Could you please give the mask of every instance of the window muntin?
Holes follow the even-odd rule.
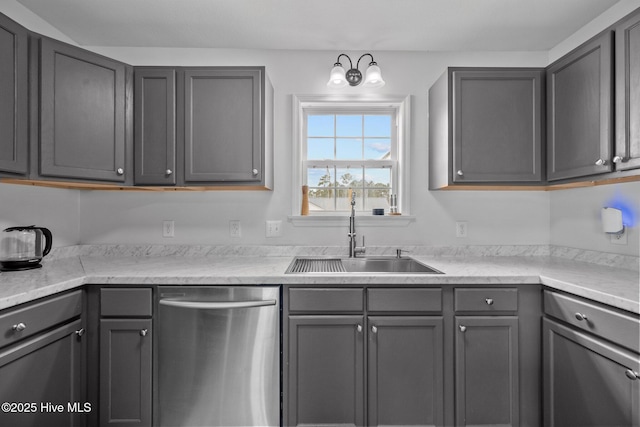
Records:
[[[354,189],[356,196],[356,210],[369,212],[374,208],[383,208],[388,211],[390,195],[398,192],[396,108],[360,109],[308,109],[304,110],[304,132],[302,146],[303,182],[309,186],[310,212],[346,211],[350,209],[349,189]]]

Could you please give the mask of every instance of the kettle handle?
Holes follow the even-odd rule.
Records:
[[[46,256],[50,251],[52,247],[53,240],[51,231],[49,229],[42,227],[33,227],[42,231],[45,237],[45,247],[43,251],[42,256]]]

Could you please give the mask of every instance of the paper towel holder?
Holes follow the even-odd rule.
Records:
[[[603,231],[608,234],[618,235],[622,235],[625,230],[622,217],[622,211],[618,209],[609,207],[603,207],[601,211],[601,216]]]

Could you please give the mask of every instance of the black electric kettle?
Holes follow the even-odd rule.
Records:
[[[41,267],[40,260],[50,252],[52,245],[52,234],[48,228],[32,226],[19,226],[17,227],[10,227],[2,231],[0,238],[0,270],[4,271],[19,270],[26,270]]]

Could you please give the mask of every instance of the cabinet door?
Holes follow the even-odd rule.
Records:
[[[26,174],[28,165],[28,35],[25,29],[13,21],[3,15],[0,15],[0,67],[0,171],[13,173]]]
[[[457,183],[474,182],[535,182],[542,180],[541,161],[543,137],[543,70],[471,70],[465,71],[455,70],[453,74],[453,161],[452,180]]]
[[[28,426],[68,427],[84,425],[84,415],[93,409],[86,405],[86,394],[82,388],[82,375],[83,370],[81,334],[75,333],[83,327],[80,319],[6,348],[0,352],[0,400],[3,404],[3,409],[0,413],[0,425],[13,427]],[[9,403],[9,411],[5,411],[5,402]]]
[[[184,73],[184,91],[185,183],[210,182],[261,182],[264,172],[261,167],[262,150],[263,118],[262,71],[257,69],[215,69],[203,70],[187,69]]]
[[[176,185],[176,179],[176,90],[175,69],[155,69],[135,68],[134,97],[134,106],[135,135],[134,140],[135,174],[135,184],[146,185]]]
[[[288,425],[294,426],[303,425],[343,425],[364,426],[364,318],[360,316],[289,316],[289,394]]]
[[[40,157],[40,174],[44,176],[123,182],[125,162],[125,68],[123,64],[82,49],[49,39],[43,38],[41,42],[41,64]]]
[[[626,170],[640,167],[640,13],[636,13],[616,26],[615,30],[616,50],[615,54],[616,60],[616,151],[614,159],[617,170]]]
[[[152,363],[152,319],[102,319],[100,325],[100,426],[151,426],[151,393]]]
[[[455,386],[456,426],[477,425],[519,426],[519,362],[518,317],[456,317],[455,363],[456,375]]]
[[[640,396],[640,383],[635,374],[640,373],[640,359],[638,355],[621,349],[606,342],[544,318],[543,323],[544,418],[545,426],[567,427],[640,426],[639,406]]]
[[[443,357],[443,321],[441,317],[369,317],[368,378],[368,426],[387,425],[408,425],[439,426],[443,425],[444,408]]]
[[[547,176],[549,181],[604,173],[612,171],[612,163],[611,159],[613,136],[612,101],[613,90],[612,67],[613,38],[611,32],[607,32],[577,49],[547,68],[547,141],[548,145]]]

